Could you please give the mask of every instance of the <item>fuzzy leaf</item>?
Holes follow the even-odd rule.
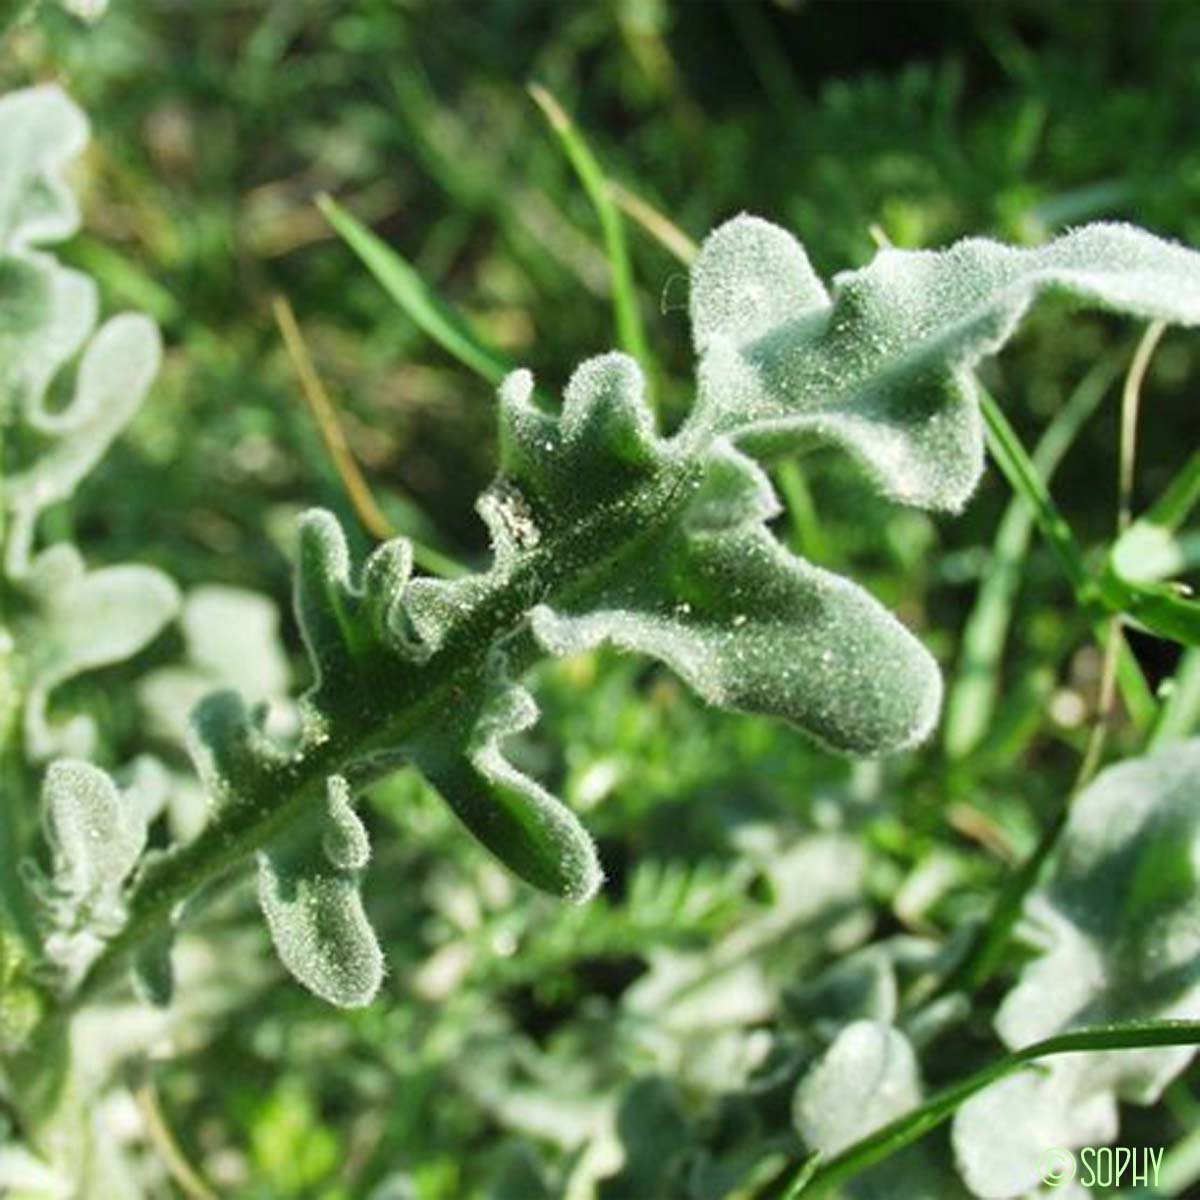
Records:
[[[56,571],[56,588],[45,595],[43,607],[30,625],[32,650],[25,719],[27,746],[31,755],[43,757],[62,750],[79,754],[89,752],[92,736],[90,721],[78,717],[61,730],[50,727],[46,711],[50,692],[65,680],[95,668],[127,659],[154,638],[174,615],[178,604],[178,590],[169,578],[155,569],[135,565],[115,566],[86,574],[74,552],[69,559],[64,555],[54,556],[62,571]]]
[[[637,570],[576,605],[540,606],[532,613],[533,629],[546,650],[563,655],[606,642],[662,659],[711,704],[784,717],[836,750],[871,755],[917,743],[930,731],[940,706],[941,678],[927,652],[892,616],[855,584],[796,559],[778,543],[761,522],[774,510],[774,498],[759,468],[727,446],[711,457],[708,476],[677,523],[647,548]]]
[[[342,865],[348,860],[365,865],[367,836],[349,803],[349,786],[340,777],[331,777],[328,786],[328,806],[316,830],[293,835],[283,843],[259,854],[259,897],[280,961],[298,980],[321,998],[340,1007],[362,1007],[372,1002],[383,978],[383,959],[376,937],[363,909],[356,870]],[[344,853],[347,846],[355,847],[352,856]]]
[[[793,1104],[794,1123],[810,1148],[830,1157],[920,1103],[921,1087],[916,1057],[905,1035],[885,1024],[866,1020],[851,1023],[843,1030],[820,1060],[811,1068],[798,1085]]]
[[[380,545],[365,562],[358,580],[352,579],[349,549],[339,522],[328,512],[313,509],[301,517],[298,561],[295,588],[295,608],[316,678],[307,700],[314,711],[324,704],[337,704],[337,696],[359,691],[363,675],[395,656],[397,635],[394,623],[412,569],[411,546],[401,538]]]
[[[1116,1099],[1111,1090],[1093,1090],[1079,1064],[1063,1059],[1064,1071],[1053,1059],[1045,1074],[1024,1073],[999,1081],[966,1102],[955,1118],[953,1137],[958,1169],[974,1195],[989,1200],[1022,1197],[1036,1190],[1040,1181],[1039,1164],[1050,1147],[1071,1148],[1108,1145],[1117,1138],[1119,1123]]]
[[[286,761],[283,750],[269,739],[262,727],[265,711],[248,712],[240,695],[227,689],[205,695],[190,716],[188,731],[188,750],[217,814],[238,804],[253,801],[256,796],[271,795],[273,770]]]
[[[53,885],[62,893],[83,902],[114,893],[125,882],[141,854],[146,840],[146,824],[135,806],[122,797],[109,775],[88,763],[62,759],[49,767],[44,780],[42,798],[44,826],[53,861]]]
[[[208,677],[226,686],[237,688],[251,703],[286,696],[289,675],[286,655],[279,639],[279,613],[272,599],[255,592],[226,586],[206,585],[189,592],[181,613],[181,625],[191,663]]]
[[[215,689],[238,689],[250,703],[267,705],[266,732],[288,737],[296,732],[295,709],[287,697],[289,670],[286,654],[279,638],[278,610],[272,600],[255,592],[223,586],[202,586],[191,591],[184,600],[181,623],[187,650],[187,663],[158,669],[139,681],[138,698],[149,719],[155,735],[183,749],[189,742],[192,713]],[[170,827],[180,842],[192,839],[207,817],[208,803],[192,775],[180,773],[172,779],[168,802]]]
[[[569,808],[534,781],[521,774],[503,756],[500,747],[502,740],[535,724],[538,708],[525,690],[511,686],[494,697],[473,730],[469,744],[459,751],[438,746],[419,754],[417,762],[466,827],[514,873],[540,889],[579,904],[591,898],[602,883],[603,875],[592,839]]]
[[[1124,762],[1103,772],[1074,802],[1056,869],[1046,884],[1031,896],[1027,910],[1032,936],[1043,953],[1028,966],[997,1012],[996,1027],[1004,1043],[1014,1050],[1068,1029],[1137,1020],[1200,1018],[1200,773],[1200,739],[1174,744],[1149,757]],[[955,1149],[969,1184],[979,1196],[999,1198],[1018,1195],[1035,1175],[1038,1153],[1050,1145],[1076,1146],[1110,1141],[1117,1133],[1117,1101],[1151,1105],[1194,1056],[1192,1048],[1182,1047],[1115,1052],[1093,1052],[1051,1059],[1040,1074],[1013,1078],[986,1090],[965,1104],[955,1120]],[[994,1152],[995,1129],[1007,1128],[1005,1167]],[[1047,1128],[1060,1134],[1047,1140]]]
[[[982,239],[968,239],[940,252],[885,249],[866,268],[836,275],[828,301],[801,248],[788,235],[756,218],[741,216],[719,228],[706,242],[693,268],[692,323],[701,362],[697,420],[756,452],[790,450],[810,439],[834,443],[856,458],[882,493],[902,502],[930,508],[958,509],[972,492],[983,468],[982,428],[973,366],[1002,347],[1036,298],[1058,293],[1086,305],[1184,325],[1200,324],[1200,255],[1128,226],[1102,223],[1074,231],[1041,248],[1015,249]]]
[[[73,234],[78,226],[78,209],[63,173],[87,142],[87,124],[81,112],[56,86],[42,86],[12,93],[0,99],[0,160],[5,166],[0,181],[0,248],[7,251],[18,250],[37,243],[61,240]]]
[[[52,689],[79,673],[129,657],[153,638],[177,610],[176,587],[162,573],[141,567],[113,567],[88,575],[78,551],[63,542],[35,555],[36,525],[45,508],[68,498],[122,430],[142,400],[158,368],[161,352],[156,327],[144,317],[127,313],[111,319],[87,342],[97,320],[98,302],[93,282],[34,247],[70,236],[78,226],[78,211],[64,180],[65,169],[85,144],[87,127],[80,111],[56,88],[42,86],[0,99],[0,395],[0,426],[4,427],[2,518],[4,575],[24,596],[10,625],[23,684],[25,748],[35,760],[59,753],[84,757],[92,750],[93,727],[85,716],[55,726],[47,716]],[[82,349],[69,404],[50,403],[46,397],[54,376]]]
[[[120,931],[127,919],[126,886],[144,851],[147,835],[146,811],[137,792],[122,794],[106,773],[86,762],[64,759],[50,765],[42,787],[42,822],[51,861],[50,875],[44,876],[31,859],[22,864],[47,932],[42,951],[67,989],[75,985],[102,950],[106,941]]]
[[[218,808],[202,839],[219,846],[223,837],[255,848],[332,773],[367,781],[410,761],[438,788],[471,832],[524,879],[569,899],[585,899],[601,880],[593,845],[571,812],[502,756],[502,741],[530,725],[537,711],[517,680],[542,652],[567,653],[606,642],[659,658],[712,704],[783,717],[835,750],[870,756],[910,746],[929,734],[940,706],[941,675],[920,642],[861,588],[789,555],[768,529],[780,506],[758,458],[815,438],[834,442],[859,459],[885,495],[946,509],[962,504],[982,469],[982,441],[973,365],[1003,344],[1035,297],[1047,291],[1141,316],[1200,321],[1200,256],[1119,225],[1081,230],[1037,251],[970,240],[939,254],[886,251],[868,268],[837,277],[828,295],[790,235],[752,218],[739,218],[711,236],[693,272],[692,315],[700,361],[697,408],[676,434],[658,435],[638,364],[618,353],[587,360],[571,376],[559,414],[544,410],[527,371],[512,372],[500,386],[500,470],[477,507],[490,532],[494,559],[486,572],[450,580],[411,577],[410,548],[401,540],[385,543],[356,574],[341,527],[329,513],[311,512],[302,519],[295,605],[314,672],[298,741],[278,746],[264,733],[263,718],[226,693],[204,701],[193,718],[193,754]],[[265,908],[284,961],[316,991],[355,1004],[374,991],[379,956],[359,905],[352,872],[361,850],[336,797],[319,813],[329,836],[263,852],[261,882]],[[169,866],[161,873],[181,892],[185,886]]]
[[[336,868],[348,871],[362,870],[367,865],[370,855],[370,845],[366,830],[353,808],[351,791],[345,779],[334,775],[328,780],[327,819],[322,835],[322,848],[326,858]]]
[[[47,255],[32,253],[0,257],[0,419],[9,420],[20,415],[35,428],[54,425],[54,415],[44,406],[48,386],[61,367],[79,351],[96,324],[99,304],[97,291],[91,280],[75,271],[61,267]]]
[[[70,496],[81,479],[93,468],[137,409],[157,371],[162,353],[156,328],[146,317],[126,313],[107,322],[91,340],[80,364],[72,403],[62,413],[43,417],[37,424],[38,431],[52,439],[30,468],[11,477],[7,482],[8,501],[13,518],[6,551],[6,566],[10,575],[18,579],[27,575],[36,518],[45,507]]]

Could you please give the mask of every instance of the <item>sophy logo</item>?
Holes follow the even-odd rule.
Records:
[[[1069,1182],[1074,1178],[1077,1172],[1077,1164],[1074,1154],[1068,1149],[1056,1147],[1046,1151],[1039,1162],[1038,1170],[1041,1181],[1048,1187],[1057,1187]]]
[[[1108,1187],[1121,1185],[1157,1187],[1163,1152],[1161,1148],[1106,1147],[1084,1147],[1075,1152],[1063,1147],[1050,1148],[1042,1155],[1038,1165],[1039,1178],[1048,1188],[1056,1188],[1076,1179],[1085,1187],[1097,1186]]]

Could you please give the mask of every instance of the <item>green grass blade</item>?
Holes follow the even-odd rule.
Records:
[[[775,482],[783,500],[791,527],[790,538],[793,550],[802,557],[817,563],[828,562],[828,547],[825,540],[813,496],[800,466],[795,460],[789,458],[781,461],[776,467],[774,473]]]
[[[994,399],[981,389],[981,405],[987,428],[989,449],[1014,490],[1032,506],[1035,522],[1061,565],[1080,605],[1094,611],[1101,598],[1098,586],[1088,573],[1082,552],[1069,525],[1055,504],[1040,473]],[[1156,716],[1157,705],[1137,661],[1122,635],[1118,652],[1117,680],[1131,720],[1139,731],[1147,732]],[[1097,612],[1095,622],[1098,637],[1104,638],[1108,616]]]
[[[943,743],[949,758],[962,759],[979,743],[992,723],[998,689],[998,673],[1034,520],[1034,510],[1022,494],[1015,495],[1003,515],[977,599],[964,630],[959,665],[947,701]],[[1119,358],[1114,355],[1091,368],[1044,432],[1031,458],[1040,478],[1048,483],[1078,434],[1096,410],[1119,373]]]
[[[463,317],[437,296],[408,262],[367,227],[329,196],[321,195],[316,203],[333,228],[408,316],[432,339],[465,366],[493,385],[497,385],[513,368],[502,355],[488,347],[471,329]]]
[[[633,277],[623,220],[601,167],[569,115],[553,95],[542,85],[532,82],[527,89],[560,142],[596,212],[601,228],[611,273],[614,318],[619,347],[647,367],[650,362]]]
[[[1149,748],[1152,752],[1168,742],[1188,737],[1200,724],[1200,649],[1193,648],[1186,651],[1171,681],[1157,722],[1149,742]]]
[[[819,1165],[807,1186],[796,1190],[793,1177],[778,1194],[782,1196],[803,1196],[806,1200],[826,1194],[869,1167],[880,1162],[913,1143],[950,1119],[960,1106],[974,1094],[1038,1059],[1057,1054],[1195,1045],[1200,1045],[1200,1022],[1164,1021],[1094,1027],[1062,1034],[1043,1040],[993,1062],[963,1080],[947,1087],[915,1109],[893,1121]],[[807,1161],[799,1167],[800,1173],[808,1169]]]
[[[1164,493],[1140,519],[1149,524],[1174,530],[1200,501],[1200,451],[1196,451],[1177,475]]]

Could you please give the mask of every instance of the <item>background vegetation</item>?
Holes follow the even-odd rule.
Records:
[[[333,233],[313,199],[328,192],[377,230],[484,338],[557,390],[578,361],[613,344],[609,270],[592,206],[525,85],[538,80],[573,114],[607,173],[697,239],[722,218],[747,209],[794,230],[823,274],[867,262],[880,239],[921,248],[976,231],[1030,244],[1082,220],[1120,216],[1195,245],[1200,240],[1200,23],[1190,2],[769,3],[752,0],[357,0],[351,5],[302,0],[119,1],[92,27],[49,5],[9,37],[0,66],[0,87],[57,78],[92,116],[93,138],[84,173],[85,227],[65,256],[97,275],[107,304],[145,309],[162,325],[169,356],[150,403],[52,527],[86,544],[90,560],[155,562],[187,588],[220,581],[274,598],[287,658],[301,662],[288,604],[291,516],[313,503],[333,507],[369,546],[284,350],[272,303],[286,296],[386,521],[456,563],[482,562],[486,542],[471,505],[495,464],[492,392],[430,341]],[[806,983],[852,948],[905,933],[950,944],[982,914],[1069,791],[1095,714],[1100,652],[1049,550],[1034,538],[1000,607],[1002,655],[983,674],[995,699],[915,753],[875,764],[835,760],[778,724],[711,714],[665,671],[610,654],[543,667],[533,684],[547,715],[522,758],[587,817],[611,876],[601,899],[578,911],[530,893],[494,866],[414,777],[375,789],[367,815],[377,852],[366,900],[392,966],[382,999],[362,1013],[335,1012],[282,977],[245,889],[210,909],[202,929],[220,956],[195,1011],[129,1085],[169,1128],[145,1148],[151,1162],[169,1141],[222,1193],[248,1197],[540,1197],[596,1185],[603,1198],[748,1195],[756,1162],[796,1151],[788,1113],[797,1067],[819,1042]],[[834,454],[813,454],[787,475],[787,537],[809,558],[858,578],[920,634],[953,680],[1010,489],[995,470],[962,518],[940,519],[885,504]],[[1054,480],[1055,495],[1085,547],[1110,539],[1116,514],[1118,384],[1138,331],[1101,316],[1035,318],[987,382],[1030,446],[1082,384],[1098,398]],[[1196,339],[1168,333],[1146,377],[1137,504],[1157,496],[1198,442]],[[691,365],[682,267],[636,221],[628,227],[638,293],[668,422],[688,405]],[[149,750],[183,765],[179,746],[151,728],[132,680],[189,652],[176,626],[134,664],[74,681],[58,699],[97,718],[108,762]],[[929,1084],[956,1079],[998,1051],[986,1003],[922,1060]],[[1123,1143],[1171,1145],[1194,1124],[1196,1073],[1124,1121]],[[1175,647],[1131,635],[1152,683],[1175,671]],[[1119,711],[1108,744],[1114,757],[1137,743]]]

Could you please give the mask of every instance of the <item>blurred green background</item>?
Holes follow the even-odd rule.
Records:
[[[557,391],[579,360],[614,344],[607,263],[592,207],[525,86],[538,80],[571,112],[608,174],[697,239],[722,218],[747,209],[793,229],[824,275],[865,263],[881,239],[916,249],[977,232],[1031,244],[1085,219],[1132,219],[1161,234],[1200,244],[1200,12],[1191,0],[997,0],[891,3],[742,0],[154,0],[115,0],[90,27],[49,3],[8,41],[0,71],[4,89],[55,78],[91,113],[94,140],[83,172],[85,228],[66,256],[96,274],[110,308],[144,308],[162,324],[169,359],[151,401],[55,527],[78,537],[93,561],[152,560],[188,587],[218,581],[268,593],[284,608],[284,643],[300,662],[287,605],[291,516],[313,503],[335,508],[368,545],[303,399],[271,314],[274,295],[289,298],[365,475],[392,524],[467,565],[487,559],[473,505],[495,461],[491,390],[424,337],[333,234],[312,199],[328,191],[392,244],[490,341]],[[564,910],[511,884],[415,780],[402,775],[372,796],[376,857],[365,895],[392,964],[384,1000],[361,1014],[332,1013],[266,965],[219,1023],[197,1022],[151,1074],[180,1146],[225,1195],[536,1199],[597,1187],[604,1198],[737,1196],[764,1155],[791,1148],[787,1091],[815,1036],[787,997],[846,949],[897,933],[944,936],[977,913],[1069,784],[1093,700],[1098,656],[1047,551],[1035,543],[1024,563],[1003,664],[1001,703],[985,739],[966,756],[930,749],[883,764],[845,764],[766,721],[711,715],[664,671],[606,654],[547,666],[534,682],[546,715],[521,755],[586,814],[612,876],[603,898],[585,911]],[[816,453],[800,464],[812,511],[780,532],[814,560],[859,578],[916,629],[950,673],[1008,491],[995,471],[961,519],[936,519],[883,504],[834,453]],[[1123,364],[1138,332],[1106,318],[1049,310],[1033,320],[987,381],[1030,444],[1096,363]],[[1198,440],[1195,340],[1168,335],[1147,380],[1138,501],[1155,496]],[[691,373],[684,270],[657,241],[630,224],[636,279],[669,421],[687,408]],[[1110,402],[1079,433],[1054,491],[1085,543],[1112,533],[1118,415]],[[62,691],[100,717],[114,763],[146,747],[141,717],[112,671]],[[930,1081],[953,1078],[994,1049],[984,1010],[924,1062]],[[1122,1140],[1160,1145],[1187,1123],[1195,1101],[1181,1083],[1164,1108],[1131,1118]],[[248,895],[236,895],[208,916],[210,935],[262,948]],[[1145,638],[1136,647],[1154,679],[1173,668],[1171,649]],[[179,657],[183,639],[171,632],[125,676]]]

